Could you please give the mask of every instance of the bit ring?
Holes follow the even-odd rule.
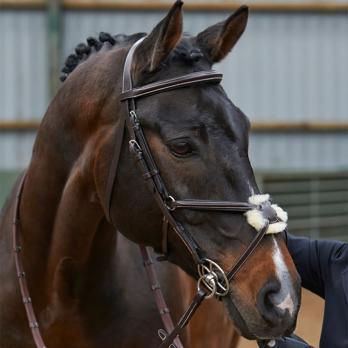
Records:
[[[209,259],[204,259],[204,263],[198,265],[198,272],[200,277],[197,286],[200,290],[202,282],[206,288],[214,295],[218,297],[222,297],[228,294],[229,288],[229,282],[225,273],[223,269],[215,262]],[[212,297],[210,293],[207,298]]]

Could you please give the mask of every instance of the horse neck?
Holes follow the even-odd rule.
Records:
[[[71,284],[66,283],[76,276],[85,274],[93,259],[97,262],[98,256],[93,244],[98,233],[99,250],[103,250],[103,263],[112,261],[112,255],[115,248],[115,233],[105,219],[101,203],[100,193],[96,188],[94,168],[97,152],[107,152],[107,139],[112,133],[111,127],[104,123],[101,109],[93,88],[87,95],[82,92],[75,100],[67,99],[69,95],[73,95],[74,81],[71,82],[72,87],[62,88],[50,106],[44,118],[35,143],[31,162],[28,169],[20,208],[23,240],[25,266],[31,282],[45,283],[47,297],[56,289],[72,288]],[[106,261],[104,255],[110,255],[110,259]],[[108,93],[104,89],[104,95]]]

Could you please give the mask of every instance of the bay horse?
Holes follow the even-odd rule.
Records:
[[[224,21],[207,28],[195,37],[182,33],[182,1],[176,1],[167,15],[155,27],[149,35],[141,34],[112,36],[103,32],[99,40],[88,38],[88,45],[78,45],[75,56],[70,56],[64,69],[63,84],[49,106],[40,126],[19,200],[16,196],[20,181],[16,184],[1,213],[0,230],[0,348],[35,348],[18,284],[12,245],[12,226],[16,208],[20,219],[21,255],[32,303],[47,348],[156,347],[162,342],[155,334],[162,324],[149,288],[137,244],[151,246],[157,253],[162,251],[162,214],[151,193],[145,185],[128,147],[129,135],[125,130],[109,206],[107,202],[108,180],[120,123],[126,110],[121,100],[123,70],[128,52],[138,42],[132,62],[132,79],[135,87],[194,73],[210,71],[211,67],[227,56],[245,30],[249,9],[244,5]],[[139,119],[158,169],[169,191],[177,198],[210,199],[247,202],[249,197],[259,193],[248,157],[249,120],[229,99],[220,85],[201,83],[172,90],[137,100]],[[300,303],[300,280],[282,237],[279,233],[263,237],[257,248],[230,283],[228,292],[221,302],[210,300],[200,308],[181,336],[186,347],[235,347],[238,333],[249,339],[274,338],[293,331]],[[176,210],[171,213],[189,233],[199,246],[224,269],[229,269],[255,237],[255,231],[242,214],[193,210]],[[168,228],[168,261],[156,266],[165,298],[176,321],[195,293],[196,266],[174,232]]]

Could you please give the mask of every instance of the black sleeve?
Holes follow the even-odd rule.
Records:
[[[337,242],[339,241],[313,240],[303,237],[296,237],[290,234],[287,234],[287,246],[302,280],[302,286],[307,289],[315,293],[325,299],[325,283],[330,280],[332,269],[338,262],[342,262],[342,257],[344,262],[348,262],[348,247],[347,243]]]
[[[290,336],[281,338],[276,340],[266,341],[258,341],[258,344],[259,348],[313,348],[313,347],[309,345],[302,339],[294,334]]]

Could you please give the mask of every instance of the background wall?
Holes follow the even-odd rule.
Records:
[[[223,85],[232,99],[251,119],[253,126],[250,143],[250,158],[263,188],[273,194],[279,202],[292,211],[291,222],[294,232],[309,234],[316,237],[336,237],[345,239],[348,226],[348,76],[348,1],[286,2],[277,0],[269,3],[251,0],[251,14],[246,32],[229,57],[215,69],[224,72]],[[4,199],[17,172],[25,167],[29,161],[37,127],[55,90],[59,87],[58,76],[65,57],[72,52],[77,43],[81,42],[91,35],[97,36],[100,31],[115,33],[130,33],[150,30],[163,16],[171,1],[146,1],[80,0],[47,0],[0,0],[0,42],[1,46],[0,67],[0,203]],[[185,1],[185,30],[194,34],[210,25],[226,18],[237,6],[233,1]]]
[[[343,128],[347,128],[348,92],[348,39],[348,17],[346,11],[261,11],[256,9],[252,10],[247,31],[233,52],[217,69],[225,74],[224,85],[232,100],[250,117],[256,128],[251,140],[251,158],[255,168],[263,171],[284,170],[342,170],[348,168],[348,157],[345,150],[348,146],[348,137]],[[8,8],[0,9],[0,40],[2,49],[0,69],[0,121],[40,120],[49,102],[50,71],[49,66],[49,36],[46,9]],[[60,65],[77,44],[90,35],[97,35],[101,30],[116,33],[130,33],[150,30],[165,12],[159,10],[143,11],[119,9],[98,10],[97,4],[94,9],[66,9],[61,12],[61,51],[59,59]],[[2,133],[0,137],[0,169],[15,169],[24,167],[30,157],[30,145],[34,138],[33,134],[13,134]],[[232,10],[209,11],[191,10],[185,14],[185,30],[194,34],[227,16]],[[298,125],[317,123],[336,124],[336,130],[342,125],[342,132],[292,132],[270,129],[256,132],[267,124],[289,124]]]
[[[277,0],[266,3],[261,0],[248,1],[252,8],[247,31],[230,56],[216,69],[225,73],[223,84],[232,100],[251,118],[253,126],[250,144],[250,156],[260,184],[265,192],[270,192],[276,201],[287,209],[290,215],[290,230],[295,233],[311,235],[316,238],[335,238],[347,240],[348,220],[348,5],[347,0],[333,1],[295,1]],[[58,85],[58,69],[77,44],[91,35],[97,36],[100,31],[115,33],[130,33],[150,30],[163,15],[171,0],[154,1],[76,0],[0,0],[0,207],[19,171],[26,167],[29,161],[37,127],[48,105],[54,91]],[[217,0],[192,1],[186,0],[185,30],[195,33],[227,17],[237,6],[234,2]],[[318,346],[323,308],[322,302],[308,293],[304,293],[298,332],[312,344]],[[254,343],[243,341],[241,347],[257,347]]]

